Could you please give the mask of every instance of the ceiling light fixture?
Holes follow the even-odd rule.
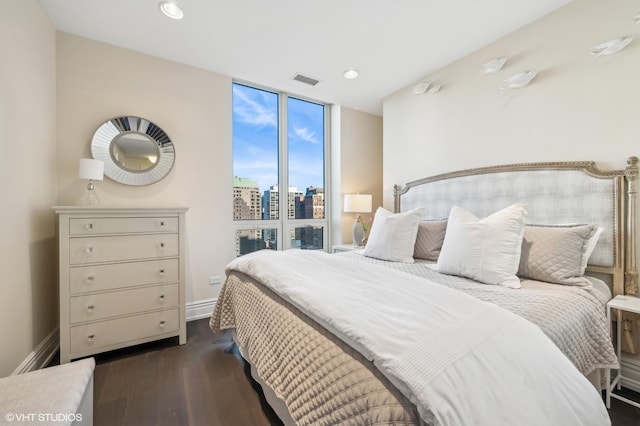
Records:
[[[178,20],[183,18],[184,14],[180,7],[176,3],[166,0],[159,2],[158,6],[161,12],[166,16],[172,19]]]
[[[354,79],[358,77],[359,76],[359,72],[355,69],[352,68],[347,70],[344,73],[344,77],[348,79]]]

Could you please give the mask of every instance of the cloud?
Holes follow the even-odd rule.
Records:
[[[278,184],[278,178],[277,174],[273,173],[265,173],[263,174],[254,175],[252,178],[259,183],[260,192],[261,194],[266,190],[267,190],[272,186]]]
[[[303,164],[298,167],[294,166],[289,168],[290,176],[290,180],[294,180],[307,186],[311,185],[318,186],[318,182],[322,182],[324,177],[324,170],[320,167],[310,167],[305,168]]]
[[[277,127],[277,108],[271,108],[267,105],[269,93],[264,93],[256,89],[247,88],[243,86],[233,85],[234,107],[234,115],[240,122],[257,126],[262,126]],[[251,96],[251,92],[256,93],[258,96]]]
[[[296,137],[300,138],[301,140],[315,144],[319,143],[315,132],[310,130],[306,127],[300,128],[297,127],[293,129],[293,133],[294,133]]]
[[[234,161],[233,166],[234,174],[239,175],[239,173],[251,171],[261,170],[265,170],[274,171],[274,174],[277,174],[278,166],[277,162],[271,161],[262,161],[260,160],[248,161]]]

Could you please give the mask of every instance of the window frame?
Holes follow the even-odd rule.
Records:
[[[232,79],[231,91],[236,84],[273,93],[278,96],[278,180],[279,219],[241,220],[232,219],[232,224],[234,231],[234,246],[236,245],[238,231],[251,230],[277,229],[278,239],[277,250],[293,249],[290,237],[297,227],[323,227],[323,251],[331,252],[330,232],[331,224],[331,141],[330,132],[331,104],[288,92],[240,80]],[[288,174],[289,165],[288,146],[288,98],[296,99],[321,105],[323,106],[323,129],[324,139],[323,143],[324,201],[324,218],[320,219],[307,218],[303,219],[288,218],[288,191],[289,187]],[[232,129],[232,153],[233,151],[233,127]],[[231,105],[233,117],[233,100]],[[232,176],[234,171],[232,166]]]

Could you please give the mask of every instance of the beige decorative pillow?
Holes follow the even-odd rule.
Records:
[[[437,261],[438,257],[440,253],[445,236],[447,224],[447,219],[440,220],[420,221],[414,251],[413,258]]]
[[[588,285],[589,281],[583,276],[587,263],[588,257],[595,243],[592,239],[598,232],[598,227],[593,225],[541,226],[539,225],[527,225],[524,232],[518,276],[552,283],[568,285]]]

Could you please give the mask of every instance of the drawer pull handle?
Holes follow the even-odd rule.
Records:
[[[160,248],[164,248],[165,244],[164,243],[160,243]]]
[[[159,272],[160,275],[164,275],[165,274],[165,270],[164,269],[160,269]]]
[[[160,224],[161,227],[164,226],[165,222],[164,224],[164,221],[161,221]]]
[[[95,335],[89,335],[87,338],[87,344],[89,345],[93,345],[95,341]]]
[[[93,282],[95,279],[95,277],[93,276],[88,276],[86,279],[86,280],[89,284],[93,284]]]
[[[88,246],[87,248],[86,246],[86,253],[88,254],[92,254],[93,252],[93,248],[92,246]]]
[[[164,329],[166,325],[165,322],[166,321],[160,321],[159,324],[159,328]]]
[[[159,298],[160,302],[163,303],[165,302],[165,295],[160,295]]]
[[[94,305],[89,305],[87,308],[87,312],[92,313],[94,311],[95,307]]]
[[[86,223],[86,229],[89,230],[93,230],[94,227],[92,223],[88,223],[87,225]]]

